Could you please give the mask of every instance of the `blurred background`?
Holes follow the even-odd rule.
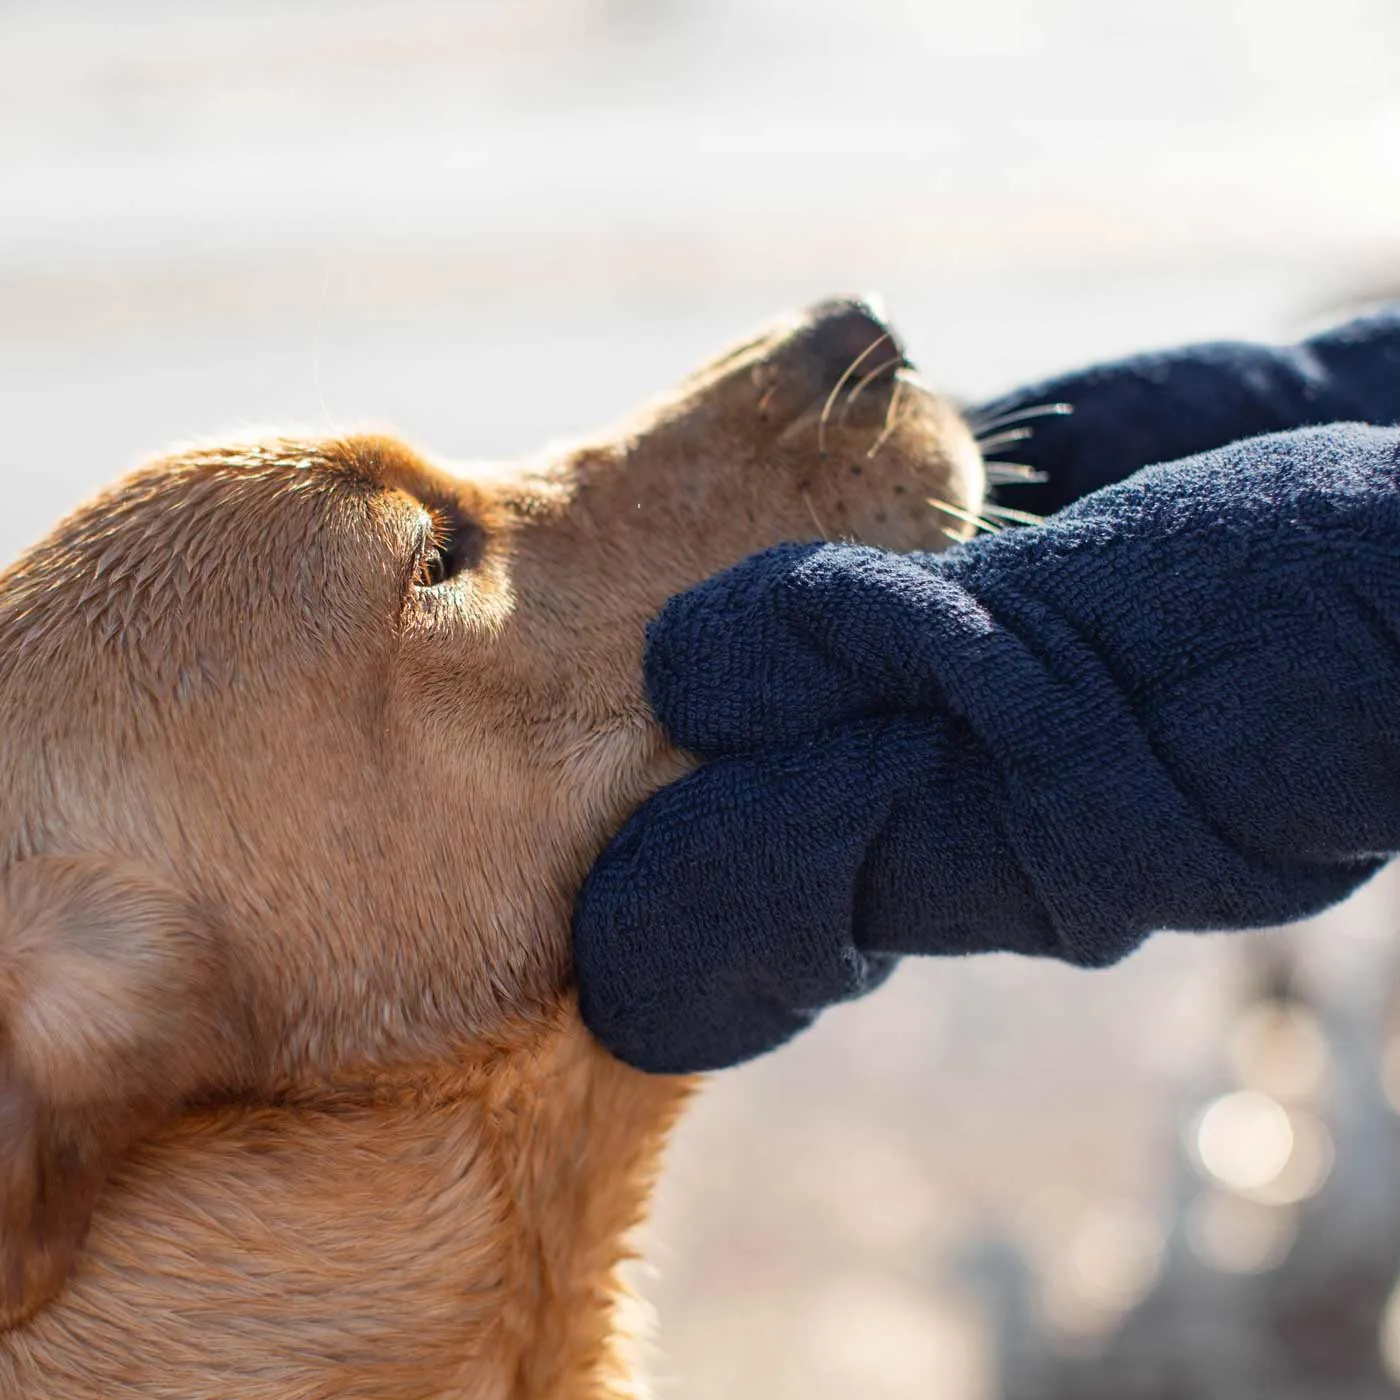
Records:
[[[1400,288],[1400,7],[1391,0],[1061,0],[456,0],[0,1],[0,546],[8,557],[83,494],[172,440],[256,425],[389,425],[447,456],[510,454],[604,423],[772,313],[839,291],[879,291],[929,379],[972,398],[1086,359],[1199,336],[1286,336]],[[790,1051],[715,1080],[677,1138],[640,1281],[660,1316],[653,1372],[662,1398],[901,1400],[1314,1400],[1400,1394],[1400,883],[1388,875],[1316,925],[1268,937],[1159,940],[1120,969],[1091,975],[1006,960],[909,966],[872,1002],[840,1011]]]

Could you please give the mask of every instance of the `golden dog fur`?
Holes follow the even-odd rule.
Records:
[[[572,1397],[635,1395],[615,1276],[688,1082],[643,1076],[615,1062],[584,1033],[569,996],[571,898],[591,860],[630,809],[688,764],[658,733],[639,686],[644,625],[667,596],[770,542],[831,532],[897,548],[937,546],[955,526],[928,498],[975,511],[983,483],[976,447],[957,415],[907,377],[861,315],[840,307],[787,323],[730,352],[604,441],[519,467],[446,472],[386,437],[271,441],[190,451],[149,465],[76,512],[0,578],[0,843],[0,1397],[24,1400]],[[843,333],[852,339],[842,374],[830,362]]]

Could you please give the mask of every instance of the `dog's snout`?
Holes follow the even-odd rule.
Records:
[[[785,425],[806,421],[808,414],[819,414],[824,425],[834,416],[841,426],[865,426],[884,419],[889,399],[887,392],[900,369],[908,365],[902,342],[869,303],[852,297],[824,301],[784,324],[767,344],[752,381],[758,385],[761,418]]]
[[[796,348],[823,385],[829,388],[857,379],[872,383],[891,380],[898,369],[907,364],[903,345],[867,302],[855,299],[840,299],[821,303],[809,312],[806,326],[796,335]]]

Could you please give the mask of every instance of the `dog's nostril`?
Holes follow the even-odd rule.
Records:
[[[866,302],[855,299],[840,299],[819,304],[810,311],[807,326],[798,333],[798,341],[824,384],[831,388],[842,382],[866,381],[873,383],[892,379],[896,371],[906,363],[903,345]]]

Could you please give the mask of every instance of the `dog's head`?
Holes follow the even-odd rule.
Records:
[[[644,625],[668,596],[755,550],[784,539],[845,536],[898,549],[936,546],[962,527],[929,499],[975,511],[983,483],[975,446],[959,418],[906,374],[899,345],[862,308],[839,303],[767,333],[720,358],[606,440],[527,465],[443,470],[390,439],[282,440],[189,452],[143,469],[68,518],[0,583],[0,705],[6,726],[0,831],[6,865],[41,854],[118,856],[153,871],[219,925],[269,1031],[304,1040],[307,1054],[391,1054],[418,1038],[465,1037],[506,1011],[555,994],[566,976],[566,904],[587,863],[626,811],[679,767],[650,719],[639,682]]]
[[[940,546],[982,496],[981,460],[962,420],[909,375],[897,342],[862,306],[837,302],[771,330],[721,357],[609,437],[526,464],[445,470],[386,437],[274,441],[190,451],[149,466],[74,513],[0,579],[0,861],[0,1010],[6,1066],[0,1101],[61,1103],[101,1120],[104,1145],[124,1140],[100,1102],[112,1093],[157,1112],[172,1098],[469,1053],[502,1027],[557,1003],[568,982],[568,910],[574,889],[609,833],[643,797],[686,766],[652,721],[640,685],[644,626],[667,597],[751,552],[781,540],[844,536],[897,549]]]

